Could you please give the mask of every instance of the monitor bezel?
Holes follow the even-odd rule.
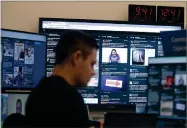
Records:
[[[2,77],[3,79],[2,70],[3,67],[2,66],[3,61],[1,61],[1,91],[2,93],[11,94],[27,94],[31,92],[31,90],[35,89],[33,88],[11,88],[3,87],[2,84]],[[47,45],[47,36],[44,34],[39,33],[31,32],[24,31],[11,29],[1,28],[1,31],[18,32],[17,33],[29,34],[42,36],[44,37],[46,41],[42,41],[45,42],[46,47]],[[45,51],[45,54],[47,54],[47,51]],[[1,59],[3,56],[4,55],[1,55]],[[46,67],[46,62],[45,65]],[[1,36],[2,38],[2,35]]]
[[[40,34],[42,31],[42,22],[45,21],[58,21],[73,22],[80,22],[95,23],[104,23],[119,24],[124,24],[139,25],[145,25],[160,26],[177,26],[181,27],[181,30],[184,29],[184,25],[180,25],[178,24],[174,25],[174,24],[169,25],[157,23],[154,24],[150,23],[151,24],[145,23],[147,24],[143,23],[131,23],[128,21],[112,20],[107,20],[91,19],[83,19],[79,18],[81,19],[69,18],[51,18],[43,17],[39,17],[39,30],[38,30]]]

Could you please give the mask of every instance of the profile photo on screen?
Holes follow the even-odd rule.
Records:
[[[34,48],[30,47],[26,47],[28,48],[25,48],[25,64],[34,64]]]
[[[17,99],[16,104],[16,113],[20,113],[21,115],[22,111],[22,101],[19,99]]]
[[[174,82],[174,77],[172,76],[166,76],[166,78],[162,79],[161,83],[163,87],[163,89],[167,89],[170,88],[170,90],[173,86]]]
[[[3,85],[13,85],[14,81],[13,74],[3,74]]]
[[[3,49],[3,56],[12,57],[13,57],[14,52],[13,48],[14,46],[9,44],[8,45],[9,41],[10,40],[2,39],[2,43],[4,44]]]
[[[186,86],[187,84],[186,78],[187,76],[186,74],[175,74],[175,86]]]
[[[14,60],[22,60],[23,62],[25,54],[24,51],[24,44],[22,43],[15,43],[14,56]]]
[[[131,48],[130,53],[130,65],[144,66],[148,66],[148,61],[149,57],[155,57],[155,49],[138,48]]]
[[[132,52],[132,64],[135,65],[144,65],[145,59],[145,50],[143,49],[134,49]]]
[[[102,63],[127,63],[127,48],[102,48]]]
[[[54,53],[53,49],[47,49],[47,57],[50,58],[55,58],[55,51]]]
[[[19,66],[21,67],[14,67],[14,84],[17,85],[23,85],[24,83],[24,76],[23,67]]]

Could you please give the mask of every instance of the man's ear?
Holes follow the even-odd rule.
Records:
[[[75,52],[72,54],[71,60],[73,64],[74,65],[75,65],[81,60],[82,56],[82,52],[79,50]]]

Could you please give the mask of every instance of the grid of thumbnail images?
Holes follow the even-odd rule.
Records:
[[[2,38],[3,46],[3,68],[3,85],[8,86],[15,86],[28,85],[32,85],[33,81],[32,78],[34,66],[34,47],[32,44],[32,42],[20,40],[16,40],[4,38],[3,40]],[[11,43],[14,41],[16,43]]]

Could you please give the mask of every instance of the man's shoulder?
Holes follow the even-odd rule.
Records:
[[[40,81],[38,85],[36,86],[34,90],[36,91],[36,89],[38,93],[38,91],[45,92],[50,92],[52,93],[55,92],[53,93],[57,92],[55,93],[62,92],[60,93],[65,92],[74,91],[74,88],[69,85],[65,80],[65,79],[59,76],[52,76],[48,77],[43,77]]]

